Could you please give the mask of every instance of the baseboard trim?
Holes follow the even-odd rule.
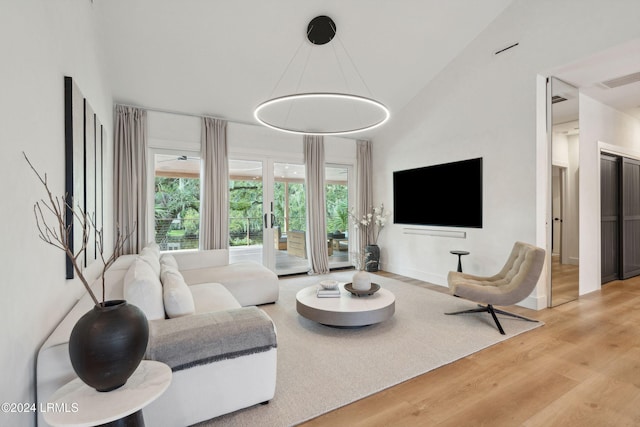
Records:
[[[516,305],[526,308],[538,311],[547,308],[547,301],[546,296],[537,296],[531,295]]]
[[[431,284],[436,285],[447,287],[447,280],[446,276],[431,273],[415,269],[399,268],[385,264],[386,265],[381,264],[381,269],[388,272],[427,282]]]

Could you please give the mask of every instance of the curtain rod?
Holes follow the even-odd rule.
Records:
[[[204,117],[227,121],[228,123],[232,123],[252,126],[256,127],[267,128],[255,122],[249,122],[236,120],[232,120],[224,118],[217,117],[209,115],[201,115],[171,110],[152,108],[137,105],[120,103],[115,102],[114,105],[121,105],[119,106],[138,108],[148,111],[176,115],[200,118]],[[351,139],[352,138],[340,137],[341,138]]]
[[[231,123],[255,126],[261,126],[256,123],[228,119],[209,115],[189,113],[171,110],[152,108],[136,105],[120,103],[113,103],[116,105],[127,107],[139,108],[148,111],[176,115],[201,118],[211,118],[220,120],[224,120]]]

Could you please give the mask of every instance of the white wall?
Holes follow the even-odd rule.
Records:
[[[93,29],[95,16],[91,3],[86,0],[22,0],[2,2],[0,17],[0,51],[2,55],[0,70],[0,115],[3,119],[0,128],[0,141],[3,151],[3,164],[0,170],[0,193],[4,202],[1,212],[0,231],[3,243],[1,253],[3,271],[1,285],[3,295],[0,322],[2,345],[0,353],[0,402],[35,402],[35,358],[40,345],[71,306],[81,288],[79,281],[65,281],[65,258],[62,252],[46,245],[38,239],[32,212],[34,201],[45,196],[42,188],[22,157],[23,150],[42,173],[46,172],[52,188],[59,196],[64,194],[64,75],[72,76],[105,125],[110,140],[112,136],[112,100],[102,72],[102,59]],[[22,426],[35,425],[35,413],[13,414],[0,413],[0,425]],[[112,206],[111,174],[106,177],[106,206]],[[110,143],[107,147],[107,170],[112,170],[113,148]],[[107,211],[105,227],[112,228],[112,215]]]
[[[465,271],[480,274],[493,274],[502,266],[514,242],[519,239],[546,247],[546,216],[540,204],[546,200],[548,162],[543,162],[545,147],[539,144],[547,139],[536,133],[540,127],[540,73],[640,35],[635,17],[640,11],[640,3],[628,1],[611,3],[594,0],[584,1],[532,1],[520,0],[515,2],[500,16],[401,111],[395,114],[383,133],[374,139],[375,200],[392,206],[392,171],[476,157],[484,157],[484,228],[467,230],[467,239],[410,235],[403,234],[403,227],[391,224],[381,235],[382,259],[385,270],[445,285],[447,272],[456,267],[456,258],[448,253],[453,249],[469,250],[472,254],[462,259]],[[546,307],[546,292],[543,279],[536,292],[522,304],[534,308]],[[498,56],[492,54],[496,49],[519,41],[519,46]],[[416,189],[416,203],[428,203]]]
[[[584,95],[580,95],[580,102],[580,201],[580,252],[581,256],[580,265],[580,295],[600,289],[601,274],[600,257],[601,238],[600,223],[600,192],[591,190],[600,188],[600,154],[601,148],[626,156],[640,159],[640,121]]]
[[[565,133],[561,132],[553,132],[552,141],[552,164],[563,167],[569,167],[569,162],[568,136]]]

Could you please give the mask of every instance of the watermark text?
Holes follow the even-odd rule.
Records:
[[[41,402],[37,404],[32,402],[4,402],[0,405],[2,413],[8,413],[47,412],[53,412],[76,413],[79,409],[78,403],[57,403],[49,402],[47,403]]]

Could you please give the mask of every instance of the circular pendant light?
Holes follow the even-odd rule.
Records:
[[[295,93],[271,98],[258,105],[254,111],[254,116],[258,122],[270,128],[280,131],[297,134],[316,135],[343,135],[366,131],[381,126],[391,117],[388,108],[378,101],[370,97],[349,93],[328,91],[300,92]],[[326,16],[318,16],[311,21],[307,28],[307,38],[312,45],[325,45],[334,39],[337,27],[332,19]],[[343,69],[336,54],[335,58],[346,82]],[[350,61],[357,75],[362,79],[354,64]],[[288,69],[296,55],[286,68]],[[284,71],[281,81],[287,70]],[[345,47],[344,52],[348,55]],[[302,80],[301,75],[298,82]]]

